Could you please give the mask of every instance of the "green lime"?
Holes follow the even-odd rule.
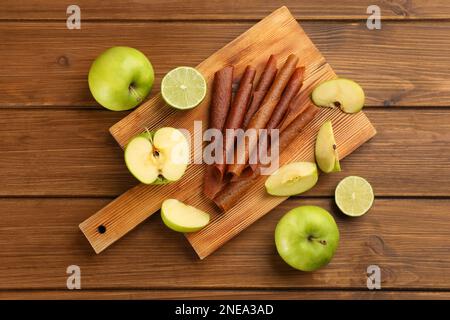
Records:
[[[161,83],[161,94],[166,103],[177,109],[190,109],[196,107],[205,97],[207,90],[206,81],[200,72],[191,67],[178,67],[166,73]]]
[[[354,217],[364,215],[371,207],[374,200],[374,195],[373,190],[368,181],[363,178],[356,176],[348,176],[339,182],[335,191],[335,201],[340,210],[346,215]]]

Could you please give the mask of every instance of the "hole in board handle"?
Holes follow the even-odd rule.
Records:
[[[104,234],[106,231],[106,227],[103,225],[99,225],[97,229],[100,234]]]

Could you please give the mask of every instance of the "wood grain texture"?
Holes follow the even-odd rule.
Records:
[[[65,25],[67,1],[31,0],[2,0],[0,4],[0,55],[2,62],[0,78],[0,195],[0,222],[0,299],[121,298],[127,299],[158,298],[277,299],[329,298],[352,299],[364,298],[449,299],[449,248],[446,242],[450,228],[446,215],[450,208],[450,110],[426,107],[450,107],[449,71],[450,59],[449,1],[443,0],[394,0],[378,1],[336,0],[283,0],[338,74],[355,79],[364,86],[369,106],[383,107],[379,110],[365,109],[378,131],[378,136],[342,161],[344,172],[322,176],[318,185],[305,196],[285,202],[205,261],[198,261],[182,236],[166,230],[157,215],[151,218],[100,257],[95,256],[75,225],[136,183],[124,166],[121,150],[107,132],[108,128],[125,115],[101,110],[90,97],[86,80],[90,63],[102,50],[115,45],[129,45],[139,49],[149,56],[156,68],[157,79],[152,95],[159,91],[159,80],[169,69],[182,64],[195,65],[280,5],[278,1],[251,0],[239,3],[218,1],[190,1],[134,0],[132,6],[126,1],[110,0],[107,7],[90,0],[77,0],[82,10],[82,29],[69,31]],[[336,259],[326,269],[314,274],[298,273],[284,265],[276,255],[272,239],[275,224],[286,210],[305,203],[325,206],[336,215],[343,235]],[[378,195],[389,199],[377,199],[370,214],[357,220],[348,220],[338,214],[330,199],[312,199],[307,196],[330,196],[339,180],[350,173],[367,177]],[[365,292],[365,267],[373,262],[381,265],[383,274],[383,292]],[[383,16],[382,31],[368,31],[365,26],[367,4],[380,4]],[[71,263],[82,266],[82,292],[66,291],[66,269]],[[48,199],[54,197],[104,197],[109,199]],[[323,19],[362,19],[358,21],[327,21]],[[395,199],[399,196],[422,197],[427,199]],[[444,19],[426,22],[421,19]],[[405,106],[418,108],[392,109]]]
[[[252,26],[254,22],[194,22],[158,23],[154,22],[98,23],[85,22],[81,30],[68,30],[63,22],[9,22],[0,24],[0,58],[2,62],[2,71],[0,75],[0,107],[31,107],[35,106],[62,107],[85,107],[89,109],[96,105],[88,91],[87,76],[90,65],[97,55],[110,46],[123,45],[135,47],[144,52],[151,60],[156,70],[156,79],[152,96],[159,91],[159,81],[168,70],[180,65],[195,65]],[[317,22],[301,21],[303,28],[339,75],[351,78],[361,83],[367,94],[367,106],[450,106],[449,69],[444,67],[450,65],[450,22],[384,22],[381,30],[368,30],[364,22],[339,22],[323,21]]]
[[[172,184],[155,186],[141,184],[126,192],[91,217],[80,224],[80,228],[86,236],[96,253],[100,253],[158,210],[165,199],[174,198],[216,215],[208,226],[188,238],[201,260],[212,253],[287,198],[267,196],[264,186],[265,176],[261,176],[243,196],[243,200],[221,215],[212,201],[203,194],[203,186],[205,165],[191,164],[182,179]],[[210,88],[215,72],[230,64],[234,66],[234,77],[238,80],[249,64],[257,70],[262,70],[269,56],[275,55],[278,61],[285,61],[289,55],[296,54],[305,68],[302,105],[306,106],[311,103],[309,96],[313,88],[319,83],[337,76],[285,6],[278,9],[231,42],[200,63],[197,68],[205,77]],[[203,154],[201,137],[208,124],[211,89],[204,101],[194,109],[184,112],[171,108],[157,95],[110,128],[110,132],[122,147],[134,136],[147,128],[151,131],[163,126],[187,129],[191,135],[191,160]],[[323,122],[332,119],[340,156],[343,158],[375,135],[376,131],[362,111],[354,115],[345,114],[339,110],[321,109],[316,117],[290,145],[281,155],[279,161],[281,165],[292,161],[309,160],[314,159],[313,147],[317,132]],[[106,232],[99,232],[99,227],[106,228]],[[196,135],[201,139],[195,143]],[[196,129],[196,122],[200,122]]]
[[[366,289],[366,267],[375,263],[382,269],[382,288],[386,290],[396,288],[448,290],[450,286],[449,270],[450,260],[450,247],[446,239],[450,225],[450,221],[447,216],[450,211],[450,200],[387,199],[376,199],[374,206],[368,214],[358,219],[347,218],[338,213],[331,199],[313,199],[304,197],[287,201],[250,227],[215,254],[202,261],[198,259],[183,235],[167,230],[158,215],[153,216],[122,240],[101,255],[95,255],[77,226],[78,222],[106,204],[109,199],[1,199],[0,240],[0,289],[59,289],[66,290],[66,267],[73,264],[79,265],[82,273],[82,288],[100,290],[115,289],[162,289],[167,288],[183,290],[194,289],[294,289],[332,288],[337,289]],[[277,255],[273,240],[273,233],[277,222],[285,212],[297,206],[307,204],[319,205],[330,211],[335,217],[341,233],[341,241],[335,257],[329,266],[314,273],[303,273],[290,268]]]
[[[388,291],[384,290],[378,291],[356,291],[348,290],[342,291],[320,290],[218,290],[211,289],[209,290],[192,290],[188,289],[180,290],[124,290],[76,290],[72,291],[66,290],[55,290],[47,291],[43,290],[23,291],[0,291],[0,300],[25,300],[29,299],[40,300],[80,299],[95,300],[101,299],[114,300],[168,299],[209,300],[308,300],[388,300],[450,300],[450,293],[446,291]]]
[[[236,2],[225,2],[218,0],[211,0],[207,2],[200,0],[176,0],[168,2],[161,0],[134,0],[131,6],[127,1],[112,0],[108,1],[108,6],[100,6],[94,0],[78,0],[77,5],[81,8],[83,20],[99,19],[108,20],[133,20],[137,19],[154,20],[173,20],[178,19],[187,20],[210,19],[223,20],[246,19],[260,19],[282,5],[287,5],[297,18],[303,20],[330,19],[367,19],[367,7],[374,4],[380,6],[383,19],[441,19],[450,18],[450,6],[447,0],[340,0],[333,1],[321,0],[273,0],[269,1],[261,0],[251,0]],[[67,0],[56,1],[46,0],[24,0],[20,1],[4,0],[0,4],[0,19],[37,19],[66,20],[66,8],[74,2]]]
[[[0,196],[36,196],[116,197],[138,183],[129,173],[123,161],[123,152],[108,132],[108,128],[124,115],[107,111],[69,110],[42,110],[12,109],[0,111],[0,182]],[[379,132],[376,137],[342,161],[343,172],[326,175],[322,175],[317,185],[307,194],[313,196],[331,196],[338,181],[349,174],[359,175],[367,178],[372,184],[378,196],[433,196],[450,197],[450,160],[450,110],[384,109],[367,109],[366,113]]]

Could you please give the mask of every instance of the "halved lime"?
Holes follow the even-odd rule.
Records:
[[[346,215],[354,217],[360,216],[366,213],[372,206],[374,199],[374,195],[373,190],[368,181],[363,178],[356,176],[348,176],[339,182],[335,191],[335,201],[340,210]]]
[[[191,109],[198,105],[205,97],[207,90],[207,85],[205,80],[201,73],[192,67],[178,67],[166,73],[161,83],[161,94],[166,103],[177,109]]]

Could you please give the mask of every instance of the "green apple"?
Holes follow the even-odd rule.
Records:
[[[187,167],[189,160],[189,144],[182,132],[174,128],[168,127],[163,127],[152,133],[145,133],[135,136],[126,146],[124,155],[126,164],[130,172],[141,182],[145,184],[161,184],[179,180],[183,175]]]
[[[166,226],[175,231],[180,232],[194,232],[200,230],[208,224],[210,220],[210,215],[207,213],[192,206],[187,205],[180,201],[175,199],[167,199],[162,203],[161,212],[161,216],[163,221]]]
[[[337,147],[334,136],[331,121],[327,121],[323,123],[317,135],[315,147],[315,155],[316,161],[319,167],[322,171],[326,173],[335,172],[341,171],[339,160],[339,156],[337,151]]]
[[[339,231],[336,222],[329,212],[317,206],[301,206],[291,210],[283,216],[276,226],[275,235],[275,241],[277,250],[282,259],[293,268],[304,271],[314,271],[324,266],[330,262],[339,244]]]
[[[315,88],[312,93],[312,99],[315,104],[322,107],[328,107],[333,108],[337,107],[342,109],[345,113],[355,113],[360,111],[364,107],[365,96],[364,92],[360,85],[351,80],[343,78],[337,78],[339,79],[329,80],[322,83]]]
[[[312,162],[294,162],[285,165],[276,170],[265,182],[266,191],[270,194],[276,196],[291,196],[300,194],[312,188],[318,182],[318,172],[316,164]]]
[[[91,66],[88,77],[89,88],[95,100],[105,108],[115,111],[129,110],[142,102],[150,92],[154,81],[154,71],[152,65],[143,53],[133,48],[127,47],[113,47],[108,49],[98,56]]]

